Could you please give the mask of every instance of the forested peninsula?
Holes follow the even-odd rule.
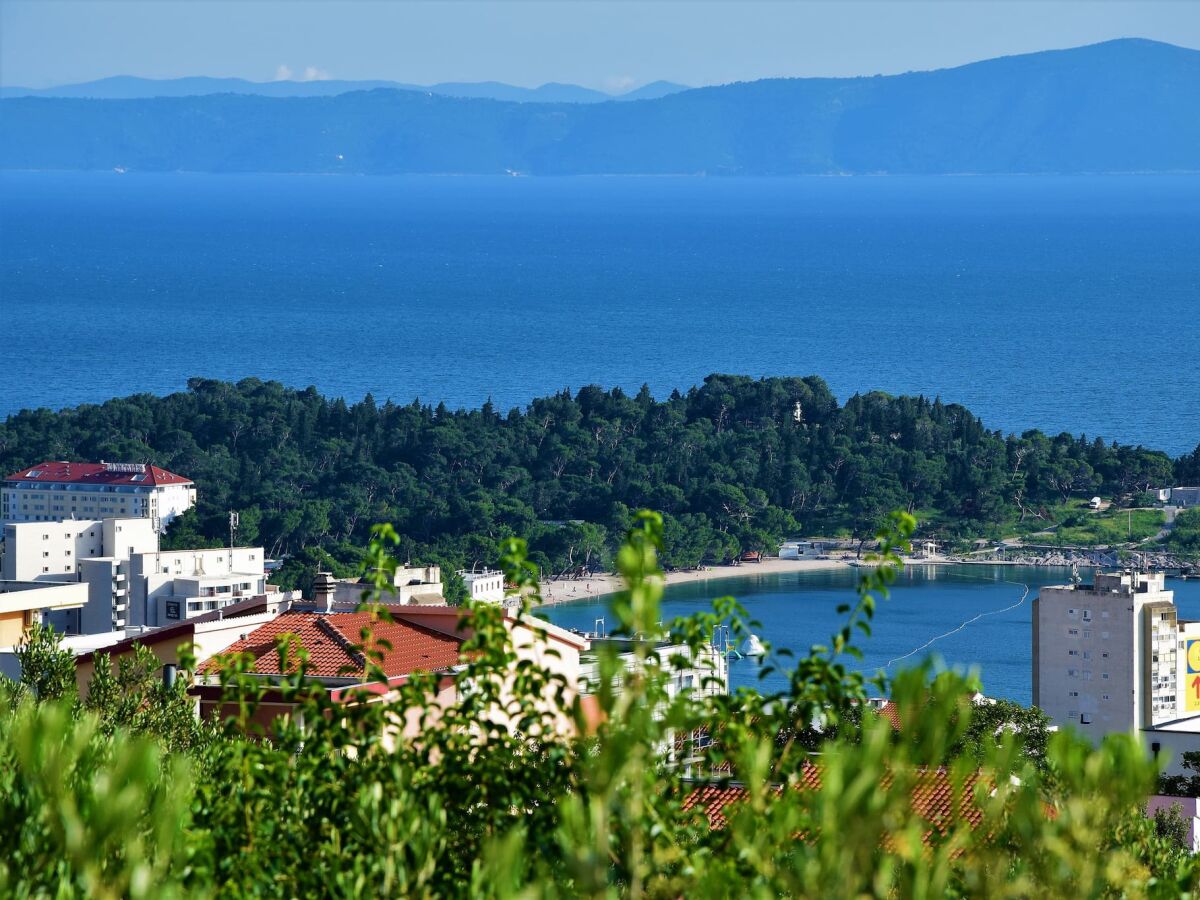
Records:
[[[399,557],[458,567],[495,563],[497,540],[512,534],[529,539],[532,559],[547,573],[606,565],[637,508],[657,509],[665,515],[666,566],[683,567],[726,561],[749,549],[773,553],[786,536],[817,535],[868,538],[891,509],[914,512],[922,535],[950,542],[1070,524],[1071,503],[1098,493],[1118,505],[1138,505],[1143,491],[1163,485],[1200,482],[1200,448],[1177,460],[1160,451],[1067,434],[1002,435],[959,404],[871,392],[839,402],[819,377],[763,379],[712,374],[698,387],[657,401],[645,387],[635,395],[593,386],[536,399],[523,409],[448,410],[445,405],[378,403],[369,395],[358,404],[251,378],[234,384],[196,378],[182,392],[163,397],[144,394],[58,411],[22,411],[0,424],[0,465],[6,473],[48,459],[150,461],[195,480],[199,505],[171,526],[165,546],[216,546],[228,540],[228,511],[240,512],[239,544],[262,544],[273,557],[291,557],[282,580],[295,582],[318,563],[352,575],[373,523],[391,521],[404,538]]]

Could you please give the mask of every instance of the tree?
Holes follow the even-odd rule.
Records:
[[[26,630],[16,648],[16,657],[21,669],[20,683],[39,701],[64,700],[74,698],[76,691],[76,669],[74,655],[62,646],[62,635],[48,626],[35,622]]]

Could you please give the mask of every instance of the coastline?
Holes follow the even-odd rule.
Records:
[[[840,559],[822,560],[793,560],[770,558],[758,563],[746,563],[736,566],[711,566],[701,570],[669,572],[665,576],[665,585],[669,587],[676,584],[715,581],[739,577],[748,577],[793,572],[851,568],[849,563]],[[617,592],[622,589],[622,579],[616,575],[604,575],[588,578],[557,581],[543,581],[539,587],[543,606],[600,598]]]
[[[746,563],[739,565],[711,566],[701,570],[669,572],[665,576],[665,586],[723,580],[741,577],[837,569],[851,569],[871,564],[862,562],[855,566],[850,559],[800,560],[769,558],[757,563]],[[553,606],[565,603],[599,599],[622,590],[622,581],[619,575],[606,574],[587,578],[564,580],[544,581],[539,584],[542,601],[540,606]],[[1057,565],[1041,565],[1020,561],[977,561],[939,558],[917,559],[905,557],[904,567],[961,565],[978,566],[1032,566],[1048,568],[1064,568]]]

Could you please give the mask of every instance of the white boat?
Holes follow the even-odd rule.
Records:
[[[750,634],[745,640],[742,645],[741,652],[743,656],[749,656],[754,657],[766,655],[766,649],[758,636],[754,634]]]

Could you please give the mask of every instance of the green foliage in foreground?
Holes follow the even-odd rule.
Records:
[[[673,664],[639,641],[636,664],[625,670],[612,655],[602,656],[598,731],[567,737],[558,727],[563,716],[582,728],[583,710],[560,677],[517,659],[500,609],[469,607],[472,635],[455,678],[458,700],[442,711],[427,704],[436,676],[419,676],[399,687],[391,703],[332,703],[298,672],[281,686],[304,710],[268,738],[246,739],[258,686],[240,659],[225,660],[222,679],[230,701],[244,706],[222,734],[201,733],[170,714],[187,699],[150,683],[135,659],[116,692],[111,666],[99,675],[108,710],[120,694],[141,694],[115,722],[72,706],[70,697],[38,701],[27,691],[0,718],[0,890],[9,896],[249,896],[704,897],[1179,896],[1196,888],[1198,871],[1168,821],[1158,827],[1140,811],[1157,773],[1132,736],[1111,736],[1097,750],[1068,732],[1026,745],[1036,727],[1000,728],[1009,710],[977,711],[968,697],[974,685],[959,675],[909,671],[889,685],[903,724],[898,733],[878,716],[862,716],[867,683],[846,665],[893,578],[913,520],[901,514],[881,535],[882,566],[867,570],[842,630],[793,664],[779,653],[771,660],[787,674],[787,688],[769,696],[750,691],[704,699],[667,693]],[[616,559],[628,588],[614,599],[613,613],[625,635],[658,633],[662,519],[640,513]],[[726,809],[728,828],[716,830],[683,803],[695,786],[663,755],[676,736],[700,732],[717,739],[697,748],[692,771],[745,786],[745,802]],[[963,802],[982,817],[975,829],[958,817],[936,824],[919,818],[910,800],[914,781],[938,766],[967,791]],[[725,599],[712,613],[670,623],[674,638],[700,646],[720,618],[743,628],[737,603]],[[387,584],[396,535],[383,526],[366,555],[379,585]],[[515,538],[503,548],[508,577],[528,592],[537,571]],[[821,771],[820,788],[800,788],[814,761]],[[405,723],[419,723],[411,740],[395,736]]]
[[[295,556],[278,583],[300,586],[317,565],[351,574],[358,569],[371,522],[390,521],[405,538],[396,553],[404,560],[441,564],[444,570],[495,563],[497,542],[516,535],[528,539],[530,558],[548,574],[586,567],[608,568],[637,508],[654,508],[664,513],[662,564],[675,568],[722,562],[746,550],[774,552],[782,539],[799,534],[870,538],[891,509],[920,510],[923,530],[943,538],[1004,537],[1060,523],[1055,510],[1080,497],[1120,498],[1174,482],[1195,470],[1196,453],[1175,463],[1163,452],[1064,434],[1052,437],[1036,431],[1007,436],[990,430],[966,408],[934,399],[867,393],[840,403],[818,377],[760,379],[712,374],[697,388],[662,399],[590,386],[533,400],[525,409],[452,411],[441,405],[354,403],[251,378],[235,384],[193,378],[187,391],[163,397],[140,395],[59,412],[26,411],[0,422],[0,469],[5,473],[48,459],[114,459],[153,462],[192,477],[198,485],[199,507],[176,522],[165,544],[174,547],[218,546],[228,539],[228,511],[240,509],[239,542],[264,545],[272,557]]]

